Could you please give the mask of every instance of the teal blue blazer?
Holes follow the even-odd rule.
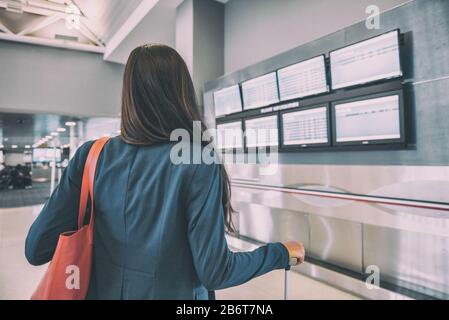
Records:
[[[251,252],[234,253],[229,250],[225,237],[222,201],[222,179],[219,164],[173,164],[170,158],[170,151],[175,143],[164,143],[148,146],[137,146],[124,143],[118,136],[107,143],[99,160],[95,178],[95,217],[93,267],[87,299],[208,299],[208,291],[236,286],[273,270],[288,267],[288,250],[280,243],[270,243]],[[76,229],[83,167],[93,140],[80,147],[64,171],[60,182],[29,230],[25,246],[25,256],[33,266],[48,263],[53,257],[59,234]]]

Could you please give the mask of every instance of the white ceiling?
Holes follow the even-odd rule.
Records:
[[[86,21],[99,38],[100,37],[106,44],[126,20],[138,6],[142,0],[75,0],[74,1],[84,13]]]
[[[105,52],[105,60],[125,64],[131,50],[138,46],[149,43],[162,43],[174,47],[175,43],[176,8],[183,0],[161,0],[156,3],[141,20],[137,22],[132,16],[122,27],[125,32],[117,32],[113,39],[109,42]],[[128,22],[133,24],[128,26]],[[119,37],[121,33],[124,37]]]
[[[154,42],[162,42],[174,46],[174,38],[176,7],[184,0],[0,0],[0,40],[16,41],[72,49],[104,53],[104,60],[124,63],[130,50],[130,46],[134,47],[143,43]]]
[[[103,53],[105,60],[121,63],[125,63],[130,51],[135,47],[142,44],[153,42],[164,43],[171,46],[175,46],[176,8],[183,0],[0,0],[0,40],[16,41],[79,50]],[[215,0],[219,2],[225,3],[229,0]]]
[[[23,0],[0,0],[0,39],[84,50],[102,52],[107,42],[115,33],[129,16],[143,0]]]

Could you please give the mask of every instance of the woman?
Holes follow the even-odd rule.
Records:
[[[286,268],[291,257],[297,258],[300,264],[304,259],[304,247],[299,243],[291,242],[284,244],[272,243],[251,252],[233,253],[228,249],[225,237],[225,230],[232,232],[230,193],[229,179],[223,166],[219,164],[173,164],[170,158],[170,151],[175,143],[170,141],[170,135],[173,130],[181,128],[192,134],[192,121],[201,121],[192,81],[184,61],[174,49],[161,45],[145,45],[132,50],[125,69],[122,95],[121,126],[121,135],[110,140],[105,146],[97,166],[95,181],[95,217],[93,269],[87,299],[208,299],[208,290],[220,289],[238,285],[274,269]],[[25,254],[29,262],[35,266],[51,261],[60,233],[76,229],[81,179],[85,160],[93,142],[88,142],[80,147],[64,172],[60,183],[31,227],[26,242]]]

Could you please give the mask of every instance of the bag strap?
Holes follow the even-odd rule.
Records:
[[[94,182],[97,163],[100,155],[105,144],[109,141],[110,137],[105,137],[99,139],[95,141],[90,150],[87,157],[84,168],[83,173],[80,196],[80,201],[78,219],[78,229],[83,228],[87,205],[89,195],[91,200],[90,219],[89,226],[93,228],[94,218]]]

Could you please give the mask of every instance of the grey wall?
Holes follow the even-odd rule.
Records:
[[[175,21],[176,11],[164,1],[159,1],[156,5],[139,23],[126,37],[114,51],[109,56],[107,60],[110,61],[125,64],[131,51],[138,46],[150,43],[159,43],[174,47],[175,45]]]
[[[193,64],[195,72],[194,81],[195,86],[199,92],[200,102],[202,105],[202,99],[203,87],[205,83],[223,74],[224,70],[224,5],[218,2],[214,1],[199,0],[194,3],[194,41],[195,53],[193,59]]]
[[[405,80],[405,110],[409,117],[407,123],[409,130],[409,144],[406,150],[346,151],[332,151],[302,152],[283,154],[279,157],[280,164],[316,164],[409,165],[449,165],[449,101],[449,0],[414,0],[402,6],[382,14],[380,30],[367,30],[364,21],[300,46],[228,75],[206,84],[205,103],[205,114],[213,115],[213,92],[217,89],[238,83],[280,68],[287,65],[342,47],[397,28],[404,34],[405,43],[402,49],[402,61]]]
[[[229,73],[253,64],[348,26],[366,18],[365,9],[368,5],[375,4],[383,11],[410,0],[278,0],[230,0],[225,7],[225,74]]]
[[[102,55],[93,53],[31,45],[5,41],[0,41],[0,112],[54,113],[59,114],[94,116],[117,116],[119,111],[123,66],[118,64],[103,61]]]
[[[186,0],[177,7],[176,12],[176,33],[175,37],[176,43],[176,49],[185,61],[188,67],[191,74],[193,73],[193,34],[194,30],[193,17],[194,19],[193,10],[193,0]]]
[[[216,1],[204,0],[186,0],[176,8],[176,48],[184,59],[191,73],[196,90],[199,103],[202,104],[203,88],[205,83],[223,74],[224,69],[223,65],[224,57],[224,5]]]

